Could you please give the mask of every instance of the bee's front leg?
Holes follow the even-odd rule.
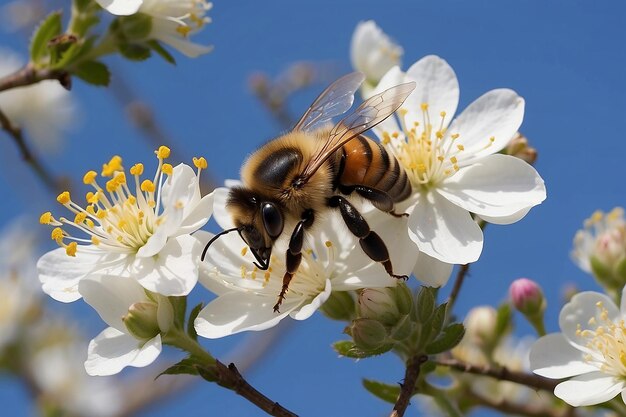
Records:
[[[294,275],[298,270],[302,257],[302,249],[304,238],[304,230],[312,225],[314,217],[313,211],[309,209],[302,214],[302,218],[296,225],[291,235],[288,248],[286,252],[286,271],[283,277],[283,283],[277,302],[273,308],[274,312],[278,313],[281,304],[284,299],[290,283]]]

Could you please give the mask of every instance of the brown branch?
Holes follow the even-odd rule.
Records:
[[[389,417],[402,417],[404,414],[409,404],[411,398],[415,393],[415,389],[420,372],[421,365],[427,361],[428,357],[425,355],[417,355],[410,358],[407,362],[404,380],[401,386],[401,390],[395,405]]]
[[[0,111],[0,124],[2,128],[13,140],[17,146],[24,162],[28,164],[33,170],[37,176],[48,189],[53,192],[59,191],[63,184],[62,181],[56,179],[53,175],[42,163],[29,148],[23,136],[22,131],[18,126],[14,125],[4,112]]]
[[[239,395],[245,398],[270,415],[277,417],[297,417],[297,415],[283,407],[278,403],[273,401],[251,386],[242,376],[236,366],[232,363],[227,366],[216,360],[217,382],[219,385],[232,390]]]
[[[0,92],[3,91],[14,88],[32,85],[44,80],[57,80],[62,86],[68,90],[71,90],[71,78],[68,72],[60,70],[44,69],[37,69],[30,63],[21,69],[0,79]]]
[[[447,310],[451,313],[455,303],[462,286],[463,282],[467,275],[469,270],[470,264],[461,265],[456,277],[455,281],[447,302],[448,303]]]
[[[487,366],[475,365],[452,359],[439,359],[434,361],[437,365],[444,366],[458,370],[467,373],[491,377],[497,379],[513,382],[533,388],[552,392],[556,386],[561,381],[545,378],[540,376],[512,370],[505,367],[494,368]]]
[[[481,406],[497,410],[506,414],[521,415],[529,417],[575,417],[576,415],[573,408],[569,407],[561,411],[548,408],[542,408],[538,407],[531,402],[523,404],[514,403],[504,399],[500,400],[484,397],[473,392],[470,395],[475,404]]]

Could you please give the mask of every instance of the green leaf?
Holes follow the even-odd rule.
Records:
[[[180,374],[199,375],[198,366],[199,368],[199,363],[194,357],[188,357],[171,366],[156,376],[155,379],[156,379],[163,375],[175,375]]]
[[[42,21],[33,34],[30,46],[30,51],[31,61],[38,65],[47,54],[48,50],[48,43],[51,39],[60,34],[62,30],[61,13],[59,12],[52,12]]]
[[[436,354],[451,350],[454,347],[461,341],[465,332],[465,329],[462,323],[452,323],[444,329],[442,333],[432,342],[426,346],[425,350],[427,354]]]
[[[389,403],[394,404],[400,394],[400,387],[397,385],[393,385],[380,382],[368,379],[363,379],[362,383],[365,389],[380,399]]]
[[[147,44],[147,45],[167,62],[174,65],[176,64],[175,58],[157,41],[155,40],[151,40],[145,43]]]
[[[98,86],[108,86],[111,76],[107,66],[102,63],[95,61],[85,61],[73,68],[72,72],[84,81],[90,84]]]
[[[374,350],[370,350],[366,351],[356,346],[354,342],[350,341],[340,341],[333,344],[333,348],[341,355],[349,358],[356,359],[361,359],[382,354],[392,349],[394,344],[386,344]]]
[[[127,43],[123,43],[118,46],[121,55],[130,60],[135,61],[141,61],[145,60],[151,56],[151,52],[149,48],[138,44]]]
[[[511,330],[512,316],[511,306],[507,303],[503,303],[498,307],[497,312],[495,329],[494,333],[497,341]]]
[[[436,289],[429,287],[422,287],[417,297],[417,318],[420,323],[427,323],[431,317],[434,311],[436,299],[435,298],[435,293]]]
[[[185,327],[185,318],[187,307],[187,296],[170,296],[168,298],[173,308],[174,312],[174,324],[177,329],[183,330]]]
[[[127,16],[121,16],[116,19],[119,23],[119,28],[126,39],[131,40],[145,40],[150,34],[152,30],[152,17],[143,13],[137,13]]]
[[[447,302],[436,307],[431,322],[431,327],[434,335],[438,335],[443,327],[446,317]]]
[[[191,312],[187,323],[187,332],[192,339],[197,340],[197,336],[198,336],[194,326],[194,322],[202,308],[203,308],[203,303],[200,303],[194,307]]]

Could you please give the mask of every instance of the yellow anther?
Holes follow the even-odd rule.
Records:
[[[85,210],[90,214],[93,215],[95,215],[95,209],[93,204],[89,204],[91,205],[86,206]]]
[[[441,111],[440,114],[440,115],[443,119],[446,115],[446,112],[445,111]]]
[[[116,191],[119,186],[119,184],[113,179],[108,181],[107,181],[105,185],[106,190],[110,193]]]
[[[201,169],[206,169],[208,166],[208,164],[205,158],[204,157],[200,157],[198,158],[194,157],[193,160],[194,165],[198,168]]]
[[[66,247],[66,254],[69,256],[75,257],[76,256],[77,248],[77,243],[75,242],[70,242]]]
[[[104,219],[107,215],[107,210],[103,209],[100,210],[99,209],[96,215],[99,219]]]
[[[453,140],[457,139],[460,135],[461,134],[455,133],[457,134],[452,134],[451,137]]]
[[[176,31],[184,37],[187,37],[190,31],[191,31],[191,27],[190,27],[186,25],[179,25],[176,29]]]
[[[136,197],[132,195],[129,195],[127,200],[130,205],[135,205],[136,203]]]
[[[590,220],[595,223],[596,222],[598,222],[602,220],[604,216],[602,211],[598,210],[591,215]]]
[[[115,176],[115,180],[118,184],[119,185],[126,184],[126,176],[124,172],[118,172]]]
[[[407,115],[408,111],[406,108],[400,108],[398,111],[398,112],[402,118],[403,117]]]
[[[422,103],[421,106],[420,105],[422,111],[424,111],[428,110],[428,103]]]
[[[459,166],[455,164],[454,166],[453,164],[453,168],[456,172],[457,171],[459,170]]]
[[[397,132],[393,132],[391,136],[394,138],[398,138],[399,137],[399,133]]]
[[[385,145],[389,143],[390,143],[390,134],[389,136],[388,132],[384,131],[382,135],[382,143]]]
[[[51,233],[51,239],[58,242],[62,240],[64,236],[64,232],[63,231],[60,227],[57,227],[53,229]]]
[[[165,146],[160,146],[158,150],[156,152],[157,157],[160,159],[165,159],[169,157],[171,152],[169,148]]]
[[[264,278],[266,282],[269,281],[271,275],[270,272],[266,271],[264,274]]]
[[[425,173],[427,169],[425,164],[422,163],[418,163],[416,169],[417,167],[418,172],[423,173]]]
[[[85,221],[87,225],[89,228],[93,228],[95,225],[93,221],[91,219],[87,218]]]
[[[93,193],[92,194],[90,197],[88,193],[87,200],[87,202],[91,204],[95,204],[99,201],[101,194],[100,190],[99,192]]]
[[[167,163],[166,163],[162,165],[161,170],[164,173],[168,175],[172,175],[173,169],[172,165]]]
[[[454,156],[450,158],[450,162],[453,164],[456,164],[458,162],[456,156],[455,158]]]
[[[248,250],[248,247],[246,246],[244,246],[241,251],[241,256],[245,256]]]
[[[87,213],[83,212],[80,212],[76,214],[74,221],[77,224],[81,224],[85,221],[87,217]]]
[[[495,140],[495,136],[494,138],[493,136],[489,138],[489,141],[493,143]]]
[[[122,159],[120,156],[116,155],[111,158],[111,159],[108,164],[103,164],[102,169],[101,175],[106,177],[111,176],[117,171],[118,171],[124,168],[122,168]]]
[[[57,201],[62,204],[64,205],[70,203],[71,199],[70,198],[70,193],[67,191],[65,191],[63,192],[57,196]]]
[[[332,242],[328,240],[325,242],[325,246],[330,248],[331,246],[332,248]]]
[[[156,188],[153,182],[147,179],[142,182],[140,187],[142,191],[147,192],[154,192]]]
[[[92,236],[91,239],[92,244],[97,245],[101,244],[100,243],[100,239],[95,236]]]
[[[143,174],[144,168],[143,164],[139,163],[137,163],[130,168],[130,172],[132,176],[133,175],[139,176]]]
[[[441,162],[443,162],[445,160],[444,156],[441,155],[436,158]]]
[[[153,200],[148,200],[147,203],[150,208],[154,208],[156,205],[155,201]]]
[[[121,236],[117,236],[116,240],[121,243],[122,241],[123,243],[123,237],[120,235]]]
[[[40,224],[50,224],[53,219],[51,212],[46,212],[42,214],[39,219]]]
[[[443,132],[441,131],[437,131],[435,134],[438,139],[442,139],[443,137]]]
[[[84,175],[83,179],[83,183],[88,185],[93,183],[95,180],[97,176],[97,174],[95,171],[91,170]]]
[[[256,269],[252,271],[250,275],[253,280],[257,279],[256,278]]]
[[[245,278],[246,274],[246,267],[242,265],[240,268],[240,270],[241,278]]]
[[[465,149],[463,145],[459,144],[458,146],[457,144],[457,148],[459,151],[463,151]]]

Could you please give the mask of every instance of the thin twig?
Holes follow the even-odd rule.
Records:
[[[572,408],[569,407],[561,411],[550,408],[539,407],[530,402],[522,404],[511,402],[504,399],[500,400],[486,397],[472,392],[471,396],[475,403],[478,405],[496,410],[506,414],[520,415],[530,417],[575,417],[576,415]]]
[[[297,417],[297,415],[283,407],[278,403],[273,401],[251,386],[242,376],[236,366],[232,363],[227,366],[216,360],[217,379],[217,383],[222,386],[228,388],[257,406],[268,414],[277,417]]]
[[[463,282],[467,275],[469,270],[470,264],[465,264],[460,266],[455,280],[454,285],[448,298],[448,306],[447,308],[449,312],[453,312],[453,307],[455,303],[462,286]]]
[[[57,80],[62,86],[68,90],[71,89],[71,78],[68,72],[60,70],[44,69],[37,69],[30,63],[19,70],[0,79],[0,92],[3,91],[14,88],[32,85],[44,80]]]
[[[528,373],[511,370],[503,366],[502,367],[494,368],[487,366],[476,365],[467,363],[453,359],[439,359],[434,361],[437,365],[449,367],[463,372],[468,373],[492,377],[496,379],[514,382],[520,384],[536,389],[540,389],[552,392],[556,386],[560,381],[546,378]]]
[[[410,358],[407,362],[404,380],[401,386],[400,394],[390,415],[390,417],[402,417],[404,414],[409,404],[411,398],[415,393],[415,389],[418,377],[419,377],[421,365],[429,359],[426,355],[417,355]]]
[[[61,181],[57,180],[29,148],[23,136],[22,131],[18,126],[14,125],[4,112],[0,111],[0,124],[2,128],[13,140],[17,146],[23,159],[33,170],[37,176],[48,189],[53,192],[59,191],[62,184]]]

